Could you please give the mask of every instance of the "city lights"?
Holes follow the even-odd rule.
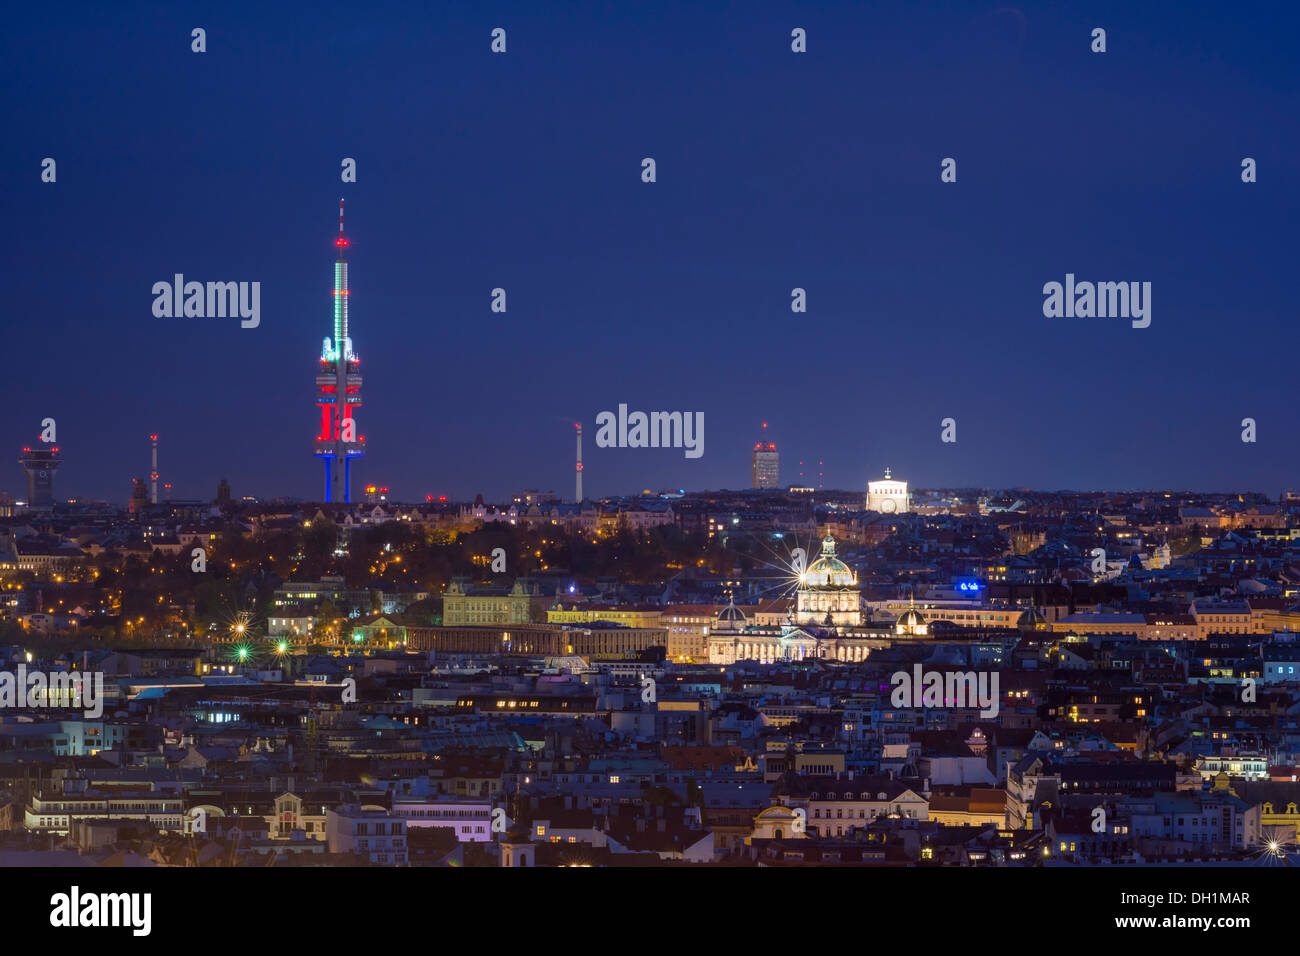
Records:
[[[1286,938],[1300,830],[1300,465],[1293,360],[1299,8],[1200,4],[750,4],[227,6],[175,17],[150,6],[7,8],[4,51],[6,475],[0,482],[0,865],[15,868],[6,900],[19,933],[93,928],[161,943],[391,948],[402,925],[431,947],[817,947],[844,935],[865,948],[1177,945],[1185,928],[1215,949]],[[544,873],[493,887],[467,870],[630,870],[551,891]]]

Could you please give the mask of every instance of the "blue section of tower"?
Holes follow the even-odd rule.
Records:
[[[332,484],[331,463],[335,457],[333,453],[313,455],[322,461],[324,489],[323,501],[327,503],[332,502]],[[351,463],[354,458],[363,457],[364,453],[360,452],[349,452],[343,463],[343,495],[342,502],[351,503],[350,481]]]

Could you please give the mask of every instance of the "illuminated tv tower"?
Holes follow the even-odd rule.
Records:
[[[334,271],[333,305],[334,309],[333,338],[325,337],[316,381],[318,406],[320,410],[320,431],[315,441],[314,455],[322,460],[324,467],[324,501],[329,502],[350,502],[350,466],[353,459],[365,455],[365,437],[357,434],[354,410],[361,405],[362,378],[359,372],[359,360],[353,351],[348,324],[348,278],[345,251],[349,244],[343,229],[343,200],[339,201],[339,233],[336,242],[338,253]]]

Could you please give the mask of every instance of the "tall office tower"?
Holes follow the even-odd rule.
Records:
[[[779,455],[773,443],[760,440],[753,448],[751,468],[751,489],[775,489],[779,487]],[[766,432],[767,424],[763,422],[762,429]]]
[[[134,478],[132,496],[128,503],[128,513],[134,515],[142,514],[146,511],[149,500],[148,489],[143,478]]]
[[[27,507],[48,508],[54,505],[53,482],[55,473],[62,461],[58,446],[42,448],[23,447],[19,460],[27,475],[28,483]]]
[[[343,201],[340,200],[337,251],[334,273],[333,305],[334,309],[333,338],[325,338],[316,379],[318,408],[320,413],[320,431],[315,441],[315,456],[322,460],[324,468],[324,501],[329,502],[350,502],[350,472],[352,460],[365,456],[365,437],[358,434],[354,410],[361,405],[362,378],[359,369],[359,359],[353,351],[348,325],[349,301],[348,277],[345,251],[349,244],[343,232]]]

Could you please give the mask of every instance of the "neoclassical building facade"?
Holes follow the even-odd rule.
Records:
[[[778,627],[751,625],[740,610],[732,604],[722,610],[715,621],[707,641],[709,663],[728,665],[741,661],[768,663],[793,660],[825,659],[849,662],[865,660],[873,649],[887,647],[896,636],[893,622],[877,623],[864,620],[857,576],[837,555],[834,538],[828,535],[822,542],[822,554],[797,578],[795,607],[789,619]]]

